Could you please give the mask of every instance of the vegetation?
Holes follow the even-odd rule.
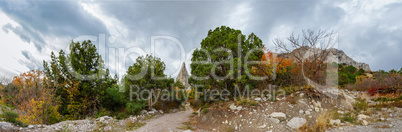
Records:
[[[191,68],[191,76],[189,79],[189,83],[194,86],[197,85],[199,90],[210,90],[215,89],[220,90],[225,89],[233,93],[236,87],[242,90],[248,85],[252,86],[255,85],[251,78],[246,75],[252,73],[252,66],[254,65],[245,66],[246,61],[257,61],[262,57],[263,53],[262,49],[263,47],[262,41],[252,32],[246,39],[246,36],[242,34],[240,30],[236,30],[225,26],[221,26],[212,31],[213,30],[208,31],[207,37],[201,41],[201,49],[197,49],[193,52],[190,66]],[[201,95],[201,98],[206,95]],[[207,102],[212,100],[208,99]]]

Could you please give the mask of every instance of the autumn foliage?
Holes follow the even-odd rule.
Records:
[[[47,79],[41,71],[29,71],[14,77],[12,83],[12,88],[13,90],[8,93],[8,98],[7,99],[12,105],[16,107],[20,116],[19,119],[25,123],[30,124],[50,124],[58,122],[60,119],[60,115],[57,111],[59,106],[59,102],[54,93],[56,89],[49,87]]]
[[[258,76],[262,78],[264,80],[259,84],[261,88],[262,87],[266,86],[267,84],[271,84],[280,86],[289,85],[296,85],[303,84],[301,73],[301,71],[300,64],[296,63],[291,59],[283,57],[278,57],[278,54],[272,52],[266,49],[264,54],[261,58],[259,64],[253,68],[253,73]]]

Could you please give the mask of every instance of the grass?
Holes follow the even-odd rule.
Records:
[[[253,100],[245,99],[241,99],[243,100],[239,100],[235,103],[238,105],[253,106],[257,106],[259,103],[257,101]]]
[[[365,111],[368,109],[368,104],[365,100],[358,98],[355,100],[357,101],[352,104],[354,109],[356,112]]]
[[[131,120],[127,122],[126,125],[128,131],[132,131],[137,129],[145,125],[146,123],[138,121],[133,122],[133,120],[132,122]]]
[[[332,124],[328,124],[331,119],[337,119],[341,116],[340,115],[335,108],[334,110],[331,110],[319,113],[316,119],[316,121],[313,127],[310,127],[306,124],[299,129],[300,131],[313,132],[321,132],[326,130]]]
[[[204,114],[207,114],[208,113],[208,109],[206,108],[202,110],[203,115]]]
[[[195,129],[191,126],[191,122],[187,121],[189,122],[184,122],[182,126],[178,127],[178,129],[187,130],[193,130]]]
[[[350,112],[344,114],[342,119],[340,120],[344,121],[349,122],[353,124],[357,123],[356,122],[355,114]]]

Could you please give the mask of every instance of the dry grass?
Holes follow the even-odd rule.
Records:
[[[329,124],[329,120],[339,118],[340,115],[339,114],[336,110],[330,110],[332,111],[327,111],[319,113],[316,119],[316,121],[313,127],[309,127],[307,124],[301,127],[299,130],[305,132],[322,132],[326,130],[326,129],[332,125]]]
[[[127,121],[126,124],[127,130],[132,131],[137,129],[145,125],[146,123],[138,121],[134,121],[134,122],[130,120],[131,121]]]

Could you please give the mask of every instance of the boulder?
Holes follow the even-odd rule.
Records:
[[[305,124],[306,124],[307,120],[303,118],[295,117],[291,119],[287,124],[288,126],[294,129],[297,129],[301,127]]]

